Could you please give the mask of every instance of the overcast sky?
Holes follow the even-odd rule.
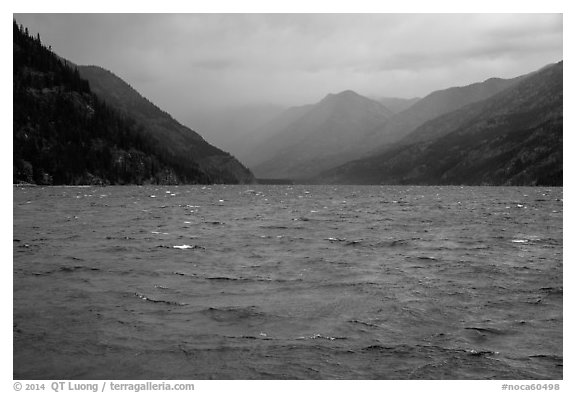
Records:
[[[39,32],[45,44],[49,44],[56,53],[78,64],[99,65],[114,72],[163,109],[180,118],[185,118],[190,111],[216,106],[263,104],[298,105],[317,102],[327,94],[349,89],[368,96],[409,97],[424,96],[434,90],[481,81],[491,77],[513,77],[562,59],[562,14],[16,14],[14,18],[35,33]]]

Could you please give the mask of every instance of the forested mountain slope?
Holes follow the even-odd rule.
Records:
[[[239,182],[250,181],[254,178],[246,168],[240,177],[226,168],[228,158],[224,158],[222,166],[213,171],[197,162],[191,152],[183,160],[168,143],[159,144],[157,137],[147,130],[145,122],[137,119],[105,102],[94,94],[89,84],[72,65],[59,57],[41,43],[40,35],[32,38],[25,27],[19,26],[14,20],[13,27],[13,183],[25,182],[40,184],[111,184]],[[225,153],[221,152],[220,156],[231,157]]]

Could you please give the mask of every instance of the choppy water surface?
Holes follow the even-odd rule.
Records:
[[[24,379],[44,378],[89,379],[276,379],[285,378],[324,379],[561,379],[563,363],[562,342],[562,188],[273,186],[148,186],[144,187],[84,187],[14,188],[14,377]]]

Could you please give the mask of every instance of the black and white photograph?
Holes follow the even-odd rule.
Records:
[[[558,391],[564,378],[563,255],[563,13],[335,13],[327,12],[78,13],[14,12],[12,38],[12,368],[12,381],[67,380],[74,391],[74,381],[335,380],[396,381],[416,380],[511,381],[519,385],[496,384],[493,390],[519,390],[537,380],[541,389]]]

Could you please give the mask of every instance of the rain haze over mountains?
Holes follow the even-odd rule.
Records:
[[[278,125],[294,107],[317,104],[329,95],[349,91],[378,102],[389,112],[400,112],[434,91],[473,84],[492,78],[510,79],[535,71],[548,64],[562,60],[562,14],[147,14],[15,14],[17,21],[29,28],[32,34],[41,33],[43,44],[51,45],[54,52],[75,64],[99,66],[111,71],[156,105],[169,113],[182,124],[195,130],[209,142],[229,152],[254,169],[253,154],[259,144],[280,131]],[[364,119],[362,107],[356,115]],[[370,121],[359,129],[372,127]],[[276,174],[271,168],[263,173]]]

